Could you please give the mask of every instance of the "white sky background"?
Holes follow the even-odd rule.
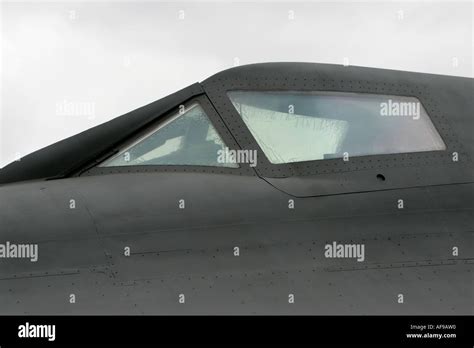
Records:
[[[91,2],[79,3],[60,1],[56,2],[2,2],[1,7],[1,50],[0,167],[24,155],[156,100],[222,70],[233,66],[236,58],[243,64],[274,61],[299,61],[342,64],[345,56],[353,65],[473,77],[473,6],[472,2],[300,2],[269,2],[255,1],[235,3],[199,2]],[[65,101],[93,107],[93,115],[63,115],[57,112],[57,104]],[[290,20],[289,11],[293,11],[294,19]]]

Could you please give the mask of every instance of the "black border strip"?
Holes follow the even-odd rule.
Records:
[[[473,316],[0,316],[1,333],[0,344],[2,348],[7,347],[11,344],[33,345],[76,344],[132,344],[169,343],[173,344],[226,343],[288,344],[307,343],[348,344],[407,344],[419,346],[472,346],[473,339],[472,328]],[[18,338],[19,327],[26,323],[40,325],[55,325],[55,342],[50,342],[45,338]],[[407,334],[426,333],[456,334],[456,338],[407,338]],[[413,329],[410,325],[433,325],[432,329],[419,330]],[[436,328],[437,325],[455,325],[455,328]]]

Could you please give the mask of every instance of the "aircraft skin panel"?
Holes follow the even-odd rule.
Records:
[[[51,211],[59,209],[58,201],[68,202],[61,193],[76,188],[76,197],[81,197],[77,213],[88,225],[92,220],[98,235],[85,238],[81,229],[71,230],[64,237],[59,230],[38,239],[40,256],[37,263],[23,262],[16,272],[2,270],[0,285],[3,313],[8,314],[210,314],[469,314],[473,294],[469,292],[472,267],[473,184],[443,186],[296,199],[294,209],[288,209],[288,195],[276,190],[263,180],[255,177],[182,173],[172,174],[161,173],[133,176],[120,174],[26,184],[29,191],[46,190]],[[366,260],[325,258],[324,245],[333,243],[364,243]],[[47,214],[37,215],[37,211],[23,208],[24,201],[15,207],[40,230],[52,219]],[[27,239],[38,231],[26,227],[16,230]],[[15,193],[13,189],[2,193],[2,202],[10,201]],[[397,197],[403,196],[407,207],[403,210],[397,209]],[[182,196],[189,207],[180,210],[177,203]],[[76,294],[77,302],[74,306],[68,302],[70,293]],[[130,203],[139,199],[146,203],[140,209]],[[295,294],[296,301],[290,307],[287,294]],[[179,293],[187,296],[185,305],[178,303]],[[404,294],[405,304],[397,304],[397,294]],[[459,246],[459,256],[453,257],[452,246]],[[88,218],[81,213],[80,205],[91,214]],[[127,245],[131,251],[130,257],[123,254]],[[236,245],[240,251],[240,256],[233,256]],[[179,183],[181,194],[173,189]]]
[[[316,314],[321,315],[358,314],[403,315],[471,315],[472,294],[460,290],[460,286],[468,290],[471,282],[466,278],[473,265],[459,265],[455,267],[445,266],[419,267],[352,272],[333,272],[327,273],[317,270],[267,271],[204,276],[187,276],[133,281],[128,283],[114,282],[103,274],[90,272],[58,278],[17,279],[7,287],[0,283],[2,298],[2,315],[32,314],[36,315],[60,314],[64,315],[113,314],[131,315],[136,314],[156,315],[203,314],[227,314],[247,315],[251,314],[286,315]],[[396,299],[401,290],[409,296],[404,304],[397,303]],[[80,301],[74,306],[69,303],[69,293],[74,293]],[[295,304],[288,305],[288,291],[295,292]],[[186,294],[186,305],[179,304],[177,298],[180,293]],[[27,289],[35,287],[35,293]],[[423,279],[423,288],[418,284]],[[320,281],[323,276],[325,282]]]

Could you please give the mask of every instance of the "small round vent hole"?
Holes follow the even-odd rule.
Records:
[[[376,177],[379,181],[385,181],[385,176],[382,174],[377,174]]]

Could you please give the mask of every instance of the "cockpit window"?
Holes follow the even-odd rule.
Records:
[[[122,150],[117,154],[104,162],[99,166],[106,167],[148,165],[189,165],[231,167],[238,167],[235,163],[219,161],[219,150],[225,151],[225,144],[209,120],[205,112],[198,103],[195,103],[177,113]]]
[[[228,95],[236,109],[270,162],[275,164],[328,159],[345,157],[445,150],[445,145],[419,100],[413,97],[352,93],[330,92],[230,91]]]

